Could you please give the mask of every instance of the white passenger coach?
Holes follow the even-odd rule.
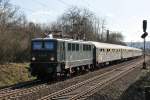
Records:
[[[132,58],[142,55],[142,50],[140,49],[130,47],[126,46],[119,45],[106,43],[94,42],[92,42],[94,45],[96,49],[96,63],[100,63],[112,61],[130,58]]]

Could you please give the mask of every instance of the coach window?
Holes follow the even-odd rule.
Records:
[[[88,45],[88,49],[90,52],[90,45]]]
[[[75,51],[75,44],[72,44],[72,51]]]
[[[88,48],[89,51],[91,51],[91,45],[89,45]]]
[[[109,49],[107,49],[107,52],[109,52]]]
[[[87,45],[87,51],[89,51],[89,45]]]
[[[68,43],[68,51],[71,51],[71,43]]]
[[[89,45],[89,51],[91,51],[91,45]]]
[[[83,45],[83,51],[87,50],[86,49],[86,45]]]
[[[79,51],[79,44],[76,44],[76,51]]]
[[[89,45],[86,45],[86,51],[89,51]]]

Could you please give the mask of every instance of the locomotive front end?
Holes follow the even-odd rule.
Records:
[[[34,39],[36,40],[32,40],[31,49],[31,62],[30,67],[31,71],[31,75],[35,76],[40,79],[47,77],[49,78],[54,77],[55,71],[56,73],[57,59],[57,44],[56,40],[50,39],[44,40],[46,39]]]

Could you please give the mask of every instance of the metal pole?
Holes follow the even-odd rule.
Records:
[[[61,38],[63,38],[64,32],[64,28],[62,24],[61,29],[62,32],[61,33]]]
[[[143,65],[143,69],[146,69],[146,65],[145,58],[145,37],[144,39],[144,60]]]
[[[145,37],[144,39],[144,63],[145,61]]]

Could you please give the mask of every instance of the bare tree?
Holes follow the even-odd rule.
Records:
[[[19,59],[21,59],[20,60],[24,58],[23,56],[27,50],[28,42],[28,34],[26,32],[26,19],[24,14],[20,11],[18,7],[14,6],[11,4],[10,4],[9,0],[0,0],[0,46],[1,44],[0,53],[0,62],[7,61],[7,62],[12,61]]]
[[[77,37],[81,39],[85,38],[83,37],[86,36],[86,39],[90,39],[93,33],[93,30],[92,19],[94,15],[93,13],[86,9],[81,9],[76,7],[72,7],[67,11],[58,19],[57,24],[55,23],[56,24],[52,26],[55,26],[56,29],[57,26],[57,29],[60,29],[59,27],[63,27],[61,29],[63,29],[64,33],[65,33],[72,36],[72,35],[77,38]],[[53,30],[54,28],[54,27],[52,28]]]
[[[114,33],[110,34],[110,41],[106,41],[106,37],[105,33],[106,29],[106,19],[102,18],[98,18],[95,14],[87,9],[85,9],[74,7],[69,8],[61,17],[59,17],[57,21],[52,23],[49,25],[43,25],[27,21],[25,16],[19,9],[19,8],[13,5],[8,1],[10,0],[0,0],[0,51],[0,62],[9,62],[24,61],[29,60],[30,54],[30,49],[31,39],[34,38],[38,37],[42,37],[46,36],[42,33],[47,32],[52,31],[59,32],[61,31],[66,35],[72,36],[77,39],[82,39],[89,40],[106,42],[115,43],[122,43],[123,37],[120,33]]]

